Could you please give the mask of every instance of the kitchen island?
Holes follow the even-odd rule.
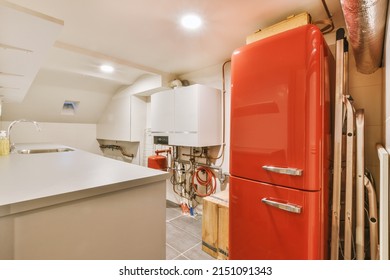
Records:
[[[15,153],[0,157],[0,259],[113,259],[165,259],[165,184],[168,173],[107,158],[72,148],[49,144],[16,145],[16,150],[23,153]]]

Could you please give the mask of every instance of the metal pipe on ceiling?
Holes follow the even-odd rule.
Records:
[[[373,73],[381,66],[383,50],[384,38],[388,0],[340,0],[340,1],[349,35],[349,42],[355,58],[357,70],[364,74],[369,74]]]
[[[321,27],[321,32],[323,32],[323,34],[327,34],[333,31],[335,27],[334,24],[332,17],[332,15],[329,10],[326,0],[322,0],[322,3],[325,11],[327,15],[327,19],[317,21],[317,23],[324,24],[326,25],[322,28]],[[315,23],[316,25],[316,22]]]

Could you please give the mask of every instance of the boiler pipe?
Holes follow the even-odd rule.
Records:
[[[377,204],[376,193],[371,181],[369,179],[365,174],[364,179],[364,184],[368,195],[369,209],[369,217],[370,241],[370,256],[371,260],[377,260],[379,259],[379,255],[378,232],[378,215]]]

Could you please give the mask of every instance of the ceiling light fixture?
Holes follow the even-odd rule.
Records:
[[[198,29],[202,24],[202,20],[198,15],[194,14],[186,14],[188,15],[184,15],[181,19],[181,22],[182,26],[188,29]]]
[[[101,65],[100,68],[101,71],[105,73],[110,73],[114,72],[114,68],[112,66],[108,65]]]

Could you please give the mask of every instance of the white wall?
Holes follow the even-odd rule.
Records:
[[[383,143],[390,154],[390,73],[388,65],[390,65],[390,55],[386,52],[390,47],[390,15],[389,17],[390,9],[390,4],[388,10],[387,23],[387,27],[385,36],[384,55],[384,64],[383,79],[384,83],[383,100],[383,124],[382,122],[383,128]]]
[[[15,143],[53,143],[65,145],[97,154],[101,154],[98,142],[96,140],[96,124],[85,124],[63,123],[59,123],[39,122],[41,129],[39,133],[32,123],[19,123],[14,125],[11,131],[11,141]],[[9,121],[3,121],[0,126],[1,130],[7,130],[10,123]]]

